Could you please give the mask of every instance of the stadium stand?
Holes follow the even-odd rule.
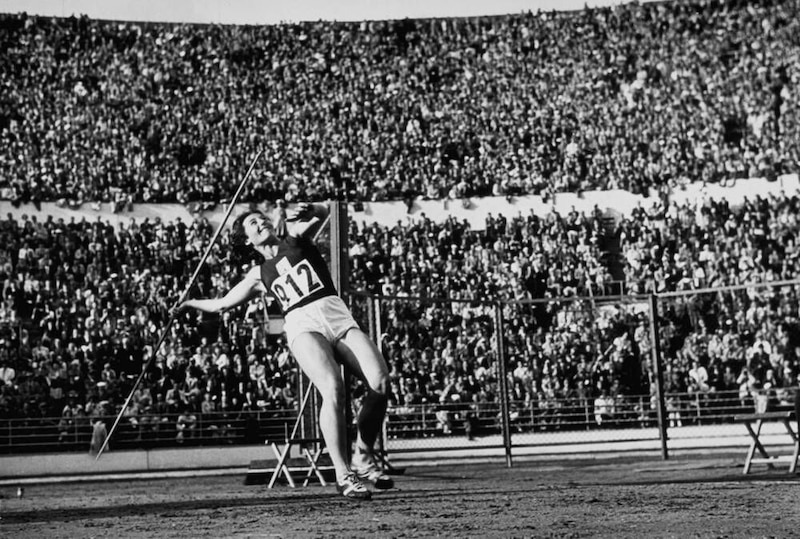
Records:
[[[77,416],[107,413],[127,395],[130,374],[135,371],[192,267],[210,230],[201,223],[137,222],[114,228],[100,222],[27,221],[3,220],[5,328],[3,406],[6,417],[28,416],[35,408],[41,415]],[[587,248],[579,258],[565,245],[589,245],[596,228],[588,216],[574,231],[575,240],[568,240],[571,220],[552,215],[542,222],[533,215],[476,231],[454,221],[436,223],[424,219],[390,229],[374,226],[353,232],[352,285],[359,289],[435,297],[448,289],[455,298],[474,299],[485,295],[508,300],[585,292],[593,285],[591,268],[603,266],[601,252]],[[623,396],[649,393],[647,319],[637,312],[615,307],[589,309],[578,300],[556,310],[510,305],[506,335],[516,391],[521,402],[553,400],[576,394],[591,400],[604,391]],[[199,414],[243,407],[281,410],[294,404],[290,371],[278,367],[287,352],[281,341],[248,322],[245,313],[232,313],[215,320],[180,320],[129,413],[129,422],[151,432],[165,415],[187,409]],[[676,393],[742,390],[748,400],[765,388],[775,394],[797,383],[797,291],[791,287],[759,295],[740,294],[730,298],[738,307],[720,301],[696,302],[664,313],[670,323],[663,348],[670,375],[668,384]],[[493,400],[492,323],[484,308],[466,304],[463,309],[398,301],[390,306],[381,345],[393,371],[393,405]],[[791,213],[792,201],[729,209],[734,220],[779,221]],[[240,270],[229,260],[212,260],[200,287],[226,288]],[[679,220],[662,230],[661,246],[682,245],[696,227],[692,220]],[[684,251],[686,268],[713,266],[704,249]],[[776,245],[777,238],[797,232],[797,222],[784,228],[769,225],[762,246]],[[673,257],[654,255],[652,275],[673,269]],[[780,268],[770,268],[768,255],[756,256],[758,274],[777,270],[775,280],[786,276]],[[651,282],[650,286],[673,291],[685,285],[679,278]],[[648,233],[633,224],[650,222],[647,216],[624,225],[630,236]],[[586,346],[585,334],[593,334],[603,355]],[[751,240],[751,229],[739,225],[742,246]],[[711,227],[723,236],[708,238],[715,246],[724,242],[724,227]],[[557,268],[570,264],[584,271],[560,272]],[[788,276],[797,270],[786,265]]]
[[[352,225],[352,288],[373,293],[413,297],[515,300],[671,291],[797,277],[798,196],[755,197],[737,208],[718,201],[678,205],[669,196],[689,181],[722,182],[798,171],[798,125],[791,62],[798,31],[795,2],[762,1],[631,4],[610,9],[447,20],[307,24],[254,27],[132,23],[0,15],[0,83],[4,89],[0,113],[0,196],[20,205],[54,200],[67,207],[110,203],[122,215],[141,203],[176,202],[207,209],[231,197],[222,180],[265,139],[272,145],[245,198],[250,201],[343,199],[355,202],[507,196],[619,188],[651,196],[654,205],[616,223],[600,212],[490,217],[481,231],[459,221],[414,220],[391,227]],[[207,221],[135,219],[116,226],[102,220],[68,220],[9,217],[0,221],[0,380],[0,417],[27,420],[57,418],[52,431],[91,433],[94,418],[113,414],[130,390],[131,380],[213,231]],[[255,322],[263,312],[179,320],[125,418],[143,441],[176,432],[189,444],[199,429],[225,439],[235,416],[254,409],[274,414],[295,404],[292,366],[282,367],[286,344]],[[668,306],[663,342],[668,392],[687,396],[671,404],[671,418],[683,421],[688,409],[718,392],[738,392],[743,410],[761,400],[782,401],[785,389],[797,385],[800,344],[797,286],[699,297]],[[555,306],[509,304],[506,329],[515,401],[535,405],[545,419],[557,403],[569,398],[605,405],[652,393],[647,320],[636,309],[576,300]],[[479,304],[459,308],[394,301],[383,304],[388,322],[380,341],[392,370],[392,407],[397,415],[420,403],[481,406],[496,400],[491,318]],[[241,274],[239,266],[222,256],[228,237],[222,238],[198,284],[204,294],[224,288]],[[442,406],[441,429],[452,419]]]
[[[259,141],[270,140],[272,146],[246,199],[258,201],[277,198],[374,200],[454,197],[621,188],[637,193],[659,192],[692,180],[716,182],[797,171],[798,155],[796,109],[783,104],[794,95],[790,69],[798,19],[794,2],[766,0],[758,2],[677,2],[634,4],[569,13],[547,12],[498,17],[346,23],[323,22],[270,26],[234,26],[111,22],[80,18],[60,19],[21,15],[2,15],[4,103],[0,120],[0,186],[7,198],[21,202],[55,200],[74,205],[102,201],[124,207],[139,201],[213,204],[232,195],[223,181],[234,163],[245,162]]]

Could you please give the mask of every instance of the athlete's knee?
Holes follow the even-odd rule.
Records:
[[[370,381],[368,389],[363,403],[365,408],[372,409],[385,409],[388,403],[388,391],[389,383],[388,376],[380,376]]]
[[[374,393],[380,395],[384,397],[388,397],[389,389],[389,377],[387,373],[382,373],[369,381],[369,390]]]
[[[343,406],[345,399],[345,395],[344,386],[340,377],[336,376],[317,385],[317,388],[320,393],[323,403],[327,403],[336,406]]]

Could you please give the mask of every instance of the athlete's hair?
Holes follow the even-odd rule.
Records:
[[[235,247],[245,246],[247,238],[244,229],[244,220],[249,216],[253,214],[260,214],[261,212],[254,210],[248,210],[236,217],[231,226],[231,231],[230,236],[231,244]]]

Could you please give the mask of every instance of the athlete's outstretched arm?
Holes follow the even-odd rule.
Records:
[[[188,308],[194,308],[205,312],[216,313],[238,306],[245,303],[254,297],[263,288],[260,277],[260,266],[254,266],[247,273],[243,279],[227,292],[224,296],[217,298],[195,299],[190,299],[183,302],[178,308],[179,311]]]
[[[326,204],[309,204],[303,203],[287,212],[287,230],[290,235],[297,237],[304,236],[309,237],[313,237],[324,221],[328,214],[328,209]]]

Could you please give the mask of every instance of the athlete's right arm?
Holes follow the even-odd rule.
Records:
[[[232,288],[223,296],[218,298],[190,299],[183,302],[178,308],[179,311],[188,308],[193,308],[205,312],[216,313],[236,307],[245,303],[264,290],[260,275],[260,266],[254,266],[247,273],[241,281]]]

